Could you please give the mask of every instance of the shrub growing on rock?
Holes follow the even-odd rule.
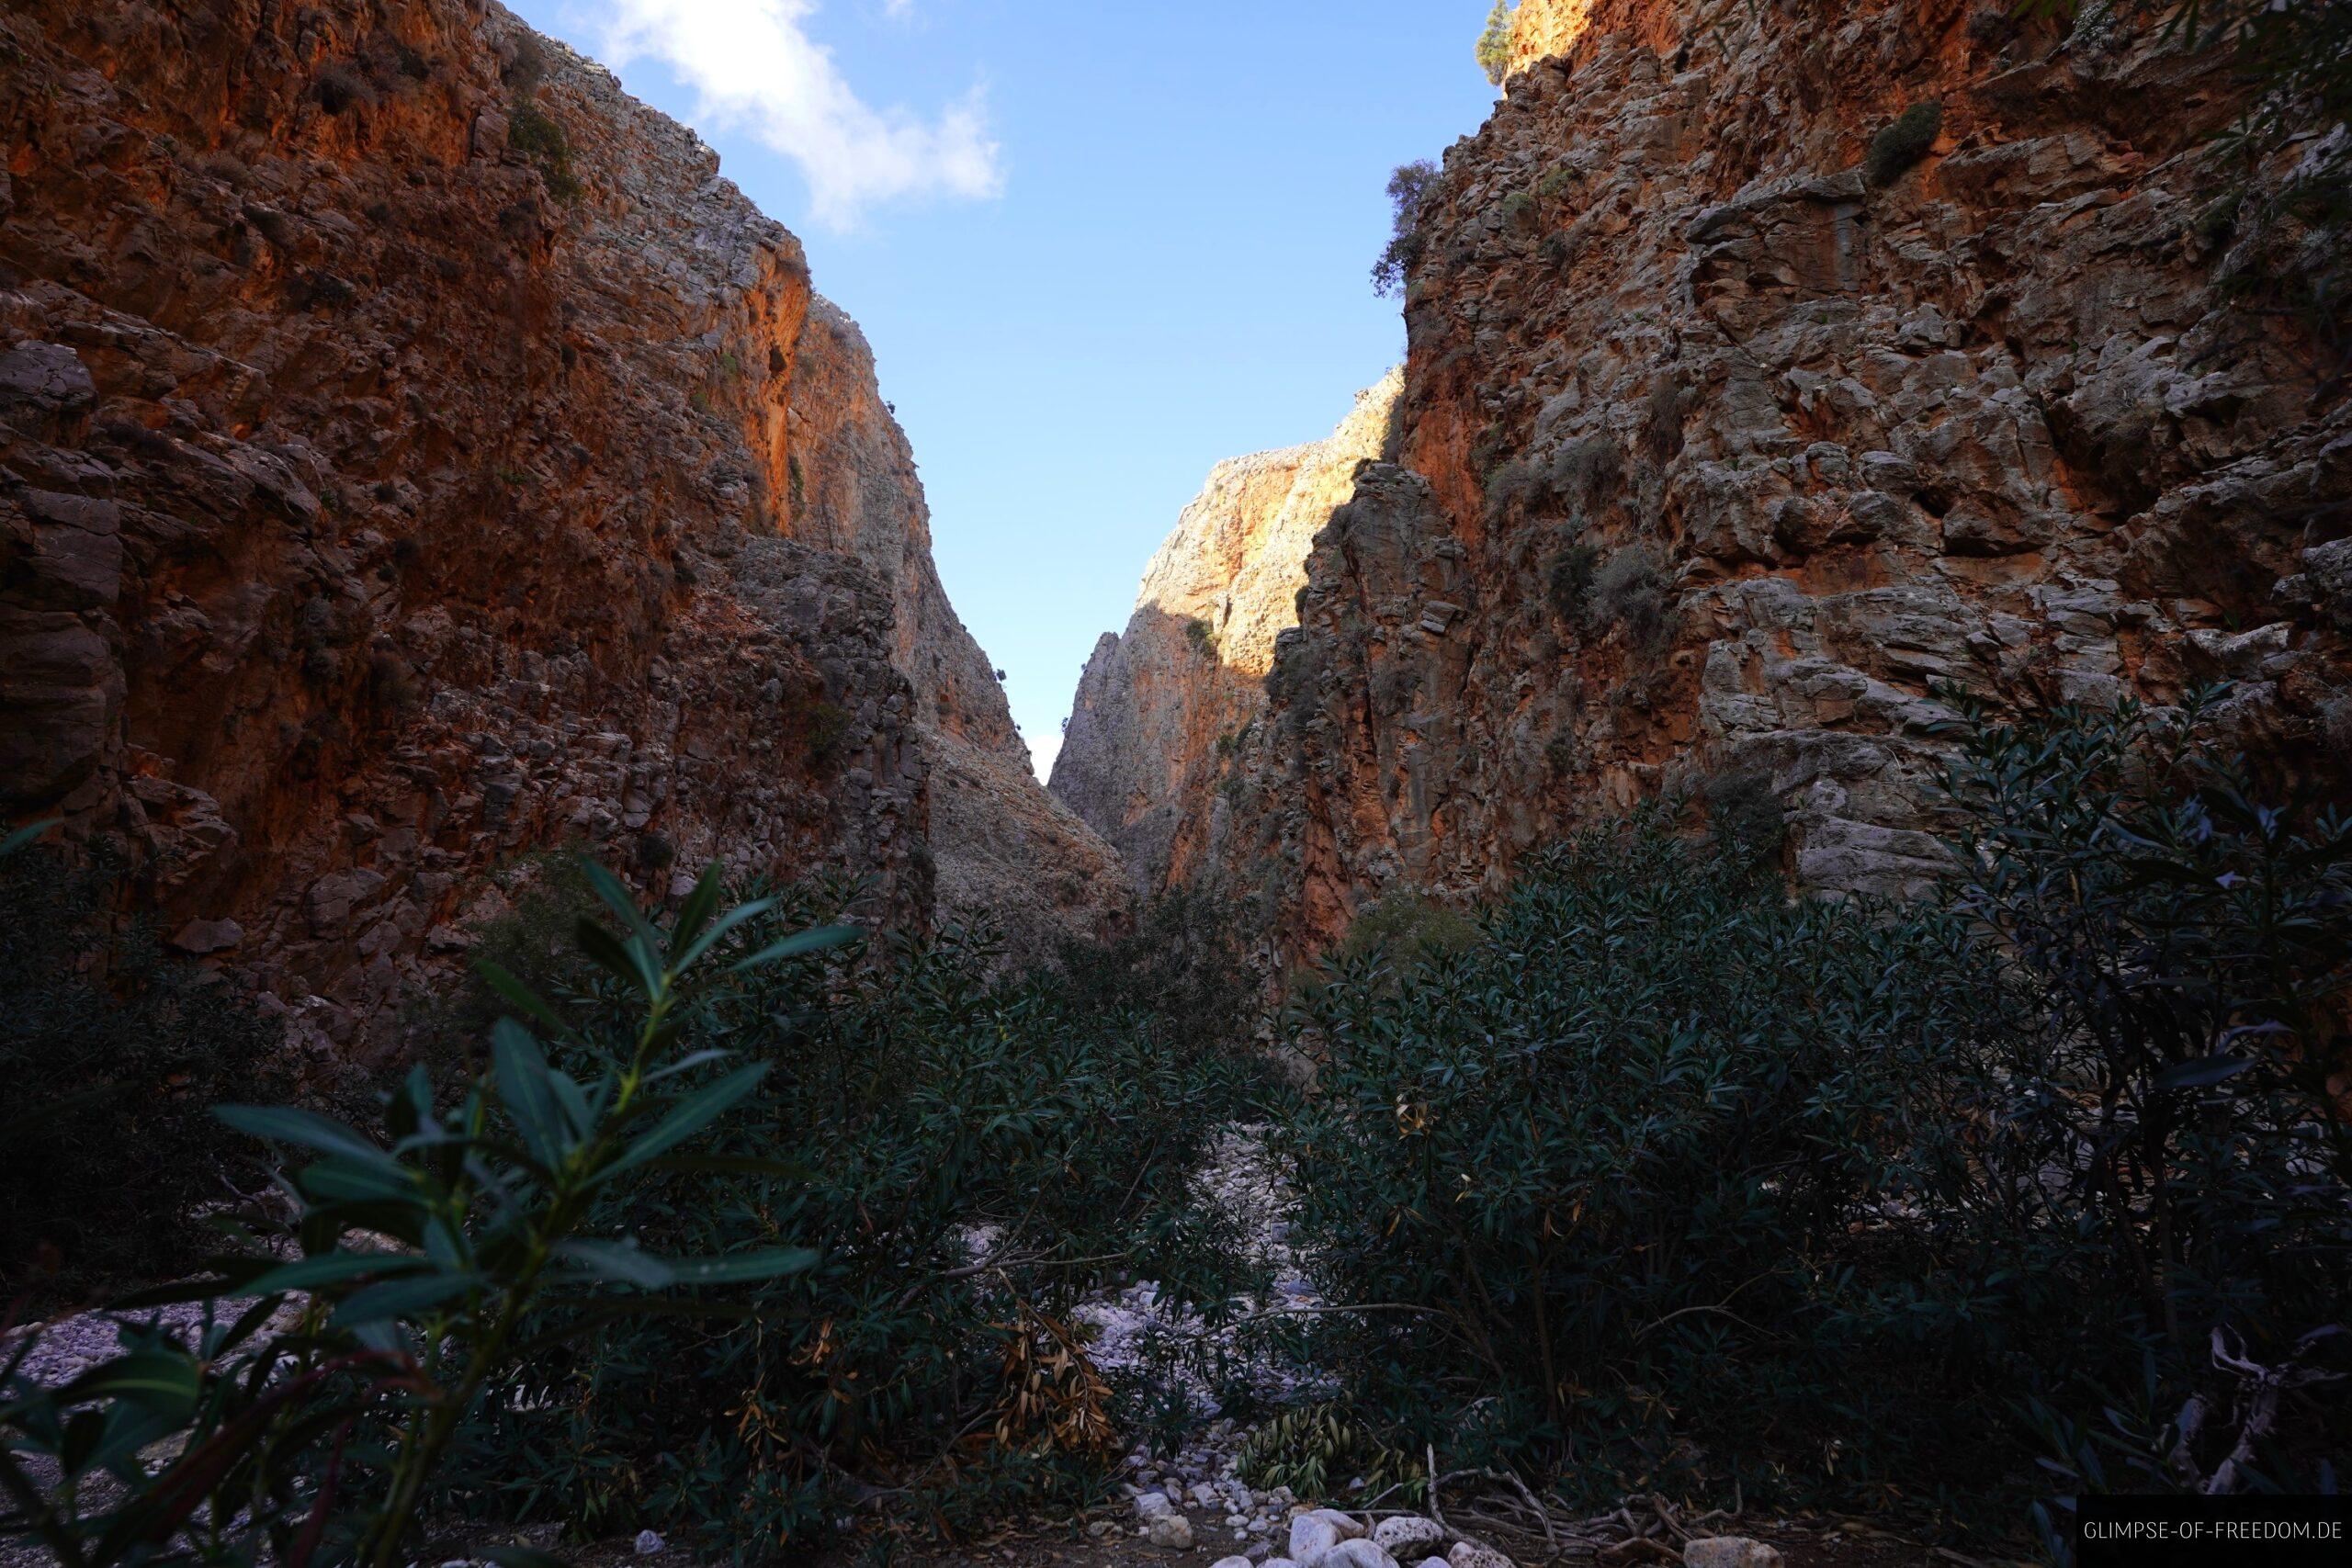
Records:
[[[1931,100],[1912,106],[1874,136],[1865,155],[1864,169],[1869,181],[1875,186],[1889,186],[1927,155],[1940,130],[1943,112],[1940,101]]]
[[[1386,295],[1400,293],[1422,254],[1425,243],[1418,230],[1422,210],[1442,179],[1438,164],[1425,160],[1401,165],[1393,172],[1386,189],[1393,207],[1391,238],[1372,269],[1372,278],[1376,293]]]

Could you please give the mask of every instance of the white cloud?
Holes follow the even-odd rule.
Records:
[[[601,49],[616,70],[633,58],[654,57],[701,96],[706,130],[717,123],[739,127],[797,164],[810,187],[816,219],[831,227],[848,226],[872,204],[912,196],[939,195],[967,198],[993,198],[1003,187],[999,145],[990,138],[978,88],[928,120],[899,108],[878,110],[865,104],[843,79],[830,51],[811,40],[803,24],[818,9],[816,0],[601,0],[606,21]],[[901,14],[910,0],[891,0],[891,13]]]

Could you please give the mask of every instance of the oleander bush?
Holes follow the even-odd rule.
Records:
[[[752,1292],[753,1323],[718,1335],[688,1321],[616,1322],[512,1371],[477,1412],[469,1463],[451,1475],[444,1507],[469,1516],[556,1521],[588,1538],[651,1528],[736,1560],[772,1559],[853,1518],[888,1529],[964,1530],[1015,1502],[1083,1497],[1105,1483],[1125,1408],[1086,1361],[1071,1310],[1090,1290],[1134,1276],[1221,1313],[1238,1285],[1229,1224],[1189,1212],[1188,1182],[1203,1144],[1260,1093],[1257,1072],[1229,1048],[1234,968],[1212,912],[1170,908],[1128,942],[1068,956],[1065,969],[1004,981],[987,931],[953,928],[932,939],[888,938],[860,961],[811,959],[777,966],[714,1011],[708,1034],[770,1069],[695,1170],[681,1170],[629,1195],[626,1215],[651,1247],[718,1255],[789,1237],[824,1238],[819,1265]],[[825,918],[804,889],[763,919],[786,926]]]
[[[281,1202],[254,1204],[218,1226],[228,1246],[197,1278],[120,1303],[121,1353],[54,1387],[25,1373],[39,1336],[19,1337],[0,1359],[0,1543],[33,1542],[68,1568],[166,1562],[394,1566],[434,1546],[419,1509],[484,1406],[514,1373],[606,1323],[650,1314],[752,1320],[750,1307],[703,1292],[808,1271],[820,1254],[775,1228],[719,1256],[666,1256],[647,1247],[632,1191],[676,1168],[684,1150],[755,1089],[768,1068],[691,1040],[712,1030],[748,976],[854,937],[848,929],[760,932],[763,902],[721,913],[714,867],[666,931],[656,928],[606,873],[590,873],[618,929],[583,919],[580,945],[608,977],[611,1011],[571,1020],[510,976],[493,976],[519,1014],[497,1024],[490,1066],[456,1097],[438,1095],[422,1067],[386,1098],[380,1135],[303,1109],[228,1105],[217,1112],[227,1127],[300,1156],[277,1180]],[[132,1315],[140,1308],[202,1303],[192,1322]],[[489,1546],[479,1554],[516,1568],[536,1558]]]
[[[1657,1487],[1686,1496],[1899,1509],[1934,1529],[2015,1535],[2046,1491],[2320,1485],[2347,1453],[2342,1316],[2352,1295],[2352,1142],[2328,1075],[2342,1070],[2346,964],[2352,961],[2352,829],[2338,813],[2267,804],[2192,723],[2127,709],[2003,726],[1973,710],[1947,787],[1962,820],[1949,894],[1925,906],[1791,898],[1748,848],[1681,834],[1661,811],[1589,833],[1536,859],[1464,951],[1421,958],[1355,953],[1306,997],[1297,1041],[1321,1058],[1320,1094],[1297,1105],[1285,1129],[1305,1204],[1301,1232],[1334,1303],[1324,1341],[1356,1410],[1407,1448],[1433,1443],[1443,1464],[1512,1463],[1587,1504]]]

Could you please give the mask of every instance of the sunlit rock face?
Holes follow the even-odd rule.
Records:
[[[11,133],[0,208],[0,787],[10,817],[59,814],[73,842],[120,851],[132,868],[125,902],[278,997],[304,1033],[343,1054],[396,1046],[409,998],[459,961],[469,923],[501,905],[492,873],[546,848],[580,844],[660,895],[713,858],[743,878],[835,868],[868,878],[872,916],[922,925],[955,905],[1008,897],[1033,940],[1099,924],[1125,894],[1110,852],[1033,784],[996,682],[938,587],[915,469],[854,325],[813,294],[799,243],[745,201],[694,134],[629,98],[606,72],[471,0],[160,8],[26,0],[0,17],[0,108]],[[952,742],[956,776],[980,778],[1042,824],[1024,840],[1061,893],[1043,902],[998,875],[984,820],[937,830],[938,760]]]
[[[1152,866],[1164,842],[1170,877],[1261,899],[1285,959],[1326,943],[1369,897],[1400,884],[1465,900],[1492,894],[1529,849],[1658,794],[1736,782],[1786,814],[1786,871],[1805,888],[1908,893],[1938,872],[1939,682],[2018,702],[2175,700],[2194,684],[2233,680],[2221,725],[2269,767],[2339,788],[2352,719],[2345,651],[2352,422],[2324,352],[2295,317],[2238,308],[2222,280],[2251,246],[2197,152],[2241,103],[2227,61],[2165,51],[2094,20],[2069,36],[1993,4],[1847,4],[1820,15],[1637,0],[1531,4],[1520,7],[1522,62],[1487,125],[1447,152],[1405,306],[1410,348],[1387,461],[1363,466],[1307,555],[1296,627],[1282,632],[1264,697],[1184,663],[1172,627],[1145,660],[1106,642],[1073,719],[1069,796]],[[1213,772],[1183,762],[1245,713],[1256,719]],[[1871,142],[1912,108],[1910,144],[1872,160]],[[2272,253],[2335,243],[2287,224]],[[2258,171],[2254,200],[2286,171]]]
[[[1402,379],[1394,373],[1366,393],[1331,436],[1320,442],[1221,462],[1149,562],[1126,630],[1102,636],[1085,669],[1051,780],[1052,791],[1117,848],[1146,894],[1193,879],[1218,852],[1226,800],[1217,789],[1266,707],[1265,680],[1279,636],[1295,626],[1313,539],[1353,492],[1356,468],[1380,456]]]

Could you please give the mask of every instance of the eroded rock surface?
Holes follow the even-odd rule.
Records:
[[[871,877],[876,919],[929,920],[942,886],[1013,898],[1039,939],[1102,918],[1120,890],[1107,849],[1036,789],[991,672],[939,589],[919,482],[855,326],[813,294],[798,242],[745,201],[695,135],[627,96],[609,74],[477,0],[335,0],[294,10],[242,0],[189,9],[27,0],[0,19],[0,106],[12,153],[0,198],[0,787],[9,815],[62,814],[76,842],[115,844],[135,867],[128,896],[190,949],[244,970],[336,1052],[397,1044],[404,996],[464,949],[467,916],[497,904],[486,874],[536,850],[578,840],[659,893],[712,857],[748,875],[840,867]],[[958,869],[989,845],[984,822],[938,832],[936,776],[944,755],[1055,829],[1031,835],[1041,874],[1100,887],[1034,907],[1025,887]]]
[[[2352,716],[2346,687],[2344,537],[2352,525],[2352,412],[2299,321],[2243,303],[2258,248],[2274,267],[2342,237],[2237,222],[2308,149],[2290,148],[2239,194],[2201,150],[2240,105],[2226,59],[2185,53],[2093,17],[2069,32],[1989,3],[1853,4],[1819,17],[1657,0],[1532,0],[1521,7],[1521,63],[1488,125],[1453,148],[1422,218],[1406,310],[1410,346],[1391,461],[1366,465],[1308,556],[1298,626],[1280,634],[1266,711],[1204,794],[1191,775],[1155,795],[1149,732],[1091,773],[1117,781],[1126,821],[1208,820],[1183,875],[1269,902],[1289,956],[1329,942],[1369,897],[1399,884],[1466,898],[1495,891],[1522,851],[1665,789],[1741,782],[1786,813],[1789,873],[1809,887],[1905,892],[1935,873],[1940,682],[2019,702],[2177,700],[2193,684],[2235,682],[2220,718],[2233,739],[2280,771],[2340,781]],[[1911,142],[1871,143],[1908,108]]]
[[[1052,789],[1119,850],[1144,893],[1157,893],[1194,877],[1216,837],[1220,783],[1267,705],[1264,683],[1280,634],[1295,626],[1312,540],[1352,493],[1358,465],[1379,457],[1391,426],[1402,377],[1394,373],[1365,393],[1329,439],[1219,463],[1148,565],[1127,629],[1101,638],[1084,671],[1052,777]]]

